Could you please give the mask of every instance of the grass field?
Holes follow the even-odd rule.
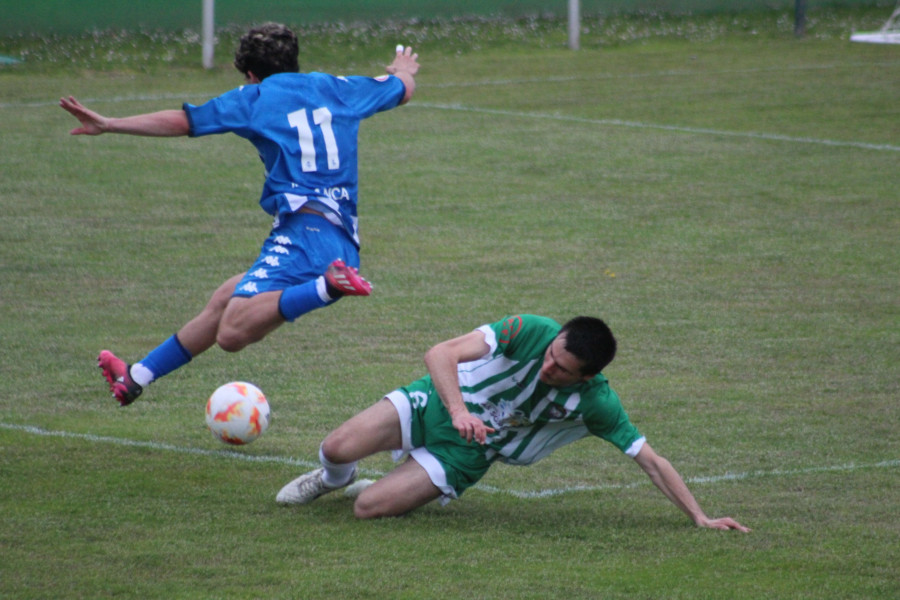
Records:
[[[875,29],[886,13],[845,13],[813,23],[807,40],[793,39],[788,15],[743,20],[609,21],[586,35],[580,53],[564,50],[565,23],[498,24],[478,43],[468,23],[375,32],[346,47],[355,72],[378,73],[397,41],[416,39],[423,65],[414,102],[365,122],[361,135],[363,269],[377,293],[310,314],[236,356],[214,349],[152,387],[130,408],[117,409],[95,366],[96,353],[106,346],[133,361],[178,329],[223,279],[248,267],[271,222],[255,204],[263,173],[250,145],[234,136],[197,139],[70,138],[74,122],[55,102],[70,92],[103,113],[122,115],[200,102],[241,82],[225,67],[208,73],[150,51],[147,65],[135,61],[146,41],[106,40],[111,53],[67,65],[64,50],[33,49],[30,62],[0,72],[0,546],[0,598],[867,598],[900,597],[900,407],[900,350],[898,166],[900,162],[900,47],[850,44],[849,28]],[[319,440],[342,420],[423,372],[422,355],[430,344],[514,312],[536,312],[562,320],[581,313],[605,317],[620,339],[620,354],[606,373],[649,442],[678,468],[709,515],[734,517],[754,529],[747,535],[695,529],[628,459],[600,440],[584,440],[527,469],[497,466],[480,485],[446,508],[431,504],[403,519],[355,522],[349,501],[335,494],[305,508],[281,508],[273,500],[280,486],[314,464]],[[274,414],[269,433],[247,448],[230,451],[204,430],[204,400],[221,382],[251,379],[268,394]],[[321,37],[325,57],[305,67],[343,72],[340,47]],[[392,465],[382,456],[363,463],[365,477],[377,477]]]

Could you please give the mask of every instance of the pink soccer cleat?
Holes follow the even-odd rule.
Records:
[[[367,296],[371,294],[372,286],[369,282],[359,275],[356,268],[347,266],[340,258],[331,263],[326,271],[325,275],[326,281],[331,288],[344,295],[363,296]]]
[[[131,404],[143,391],[142,387],[131,379],[128,365],[108,350],[102,350],[98,358],[98,365],[109,385],[112,394],[122,407]]]

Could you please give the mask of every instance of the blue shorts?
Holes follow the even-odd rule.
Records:
[[[315,214],[297,212],[286,215],[282,215],[263,244],[258,258],[235,288],[233,296],[251,297],[264,292],[278,291],[313,280],[324,274],[328,266],[336,259],[342,259],[347,265],[358,268],[360,263],[358,249],[346,232],[323,217]]]

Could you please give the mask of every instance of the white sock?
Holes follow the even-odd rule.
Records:
[[[334,300],[327,292],[327,286],[326,281],[324,276],[319,276],[316,281],[316,290],[321,300],[325,302],[330,302]]]
[[[339,464],[330,462],[326,459],[320,445],[319,454],[319,458],[321,463],[324,468],[323,481],[328,487],[335,488],[342,487],[349,482],[357,463],[355,462]]]
[[[136,363],[131,366],[129,373],[133,381],[142,387],[145,387],[151,383],[155,378],[154,373],[149,369],[140,363]]]

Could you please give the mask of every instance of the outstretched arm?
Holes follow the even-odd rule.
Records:
[[[182,110],[167,110],[121,118],[109,118],[86,108],[73,97],[60,98],[60,107],[76,117],[80,122],[82,126],[69,131],[73,135],[99,135],[105,133],[117,133],[146,136],[163,137],[183,136],[189,134],[189,124],[186,113]]]
[[[399,46],[395,57],[391,64],[386,67],[387,73],[396,76],[404,83],[405,89],[405,95],[399,104],[404,104],[408,102],[414,94],[416,85],[415,78],[419,68],[418,60],[418,54],[412,53],[411,47],[403,48]]]
[[[657,454],[646,442],[634,459],[648,475],[653,483],[661,490],[664,495],[684,512],[697,526],[723,530],[734,529],[743,532],[747,532],[751,530],[729,517],[711,519],[703,511],[681,477],[668,460]]]
[[[452,420],[453,425],[468,442],[473,440],[484,445],[488,433],[493,433],[494,429],[486,426],[482,420],[470,413],[466,407],[460,390],[457,367],[459,363],[472,361],[484,356],[490,349],[481,331],[475,330],[465,335],[442,342],[431,348],[425,355],[425,362],[435,387]]]

